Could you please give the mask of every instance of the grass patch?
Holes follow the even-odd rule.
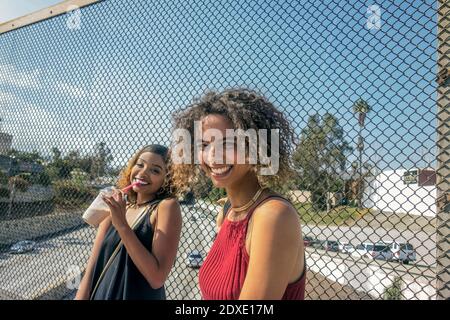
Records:
[[[309,224],[329,226],[352,225],[356,221],[360,219],[367,214],[370,213],[370,210],[365,208],[361,209],[353,207],[345,206],[339,206],[332,209],[328,213],[325,211],[321,211],[319,212],[314,209],[310,203],[296,203],[295,206],[300,216],[302,223]]]
[[[381,212],[377,210],[370,210],[370,212],[362,217],[362,219],[355,221],[355,225],[362,227],[368,226],[375,229],[378,228],[390,229],[394,228],[398,230],[423,231],[431,234],[431,233],[435,232],[436,224],[436,217],[432,217],[422,216],[399,212],[394,213],[392,212]]]

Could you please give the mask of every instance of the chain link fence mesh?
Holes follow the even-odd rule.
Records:
[[[448,1],[412,1],[372,3],[365,1],[138,1],[110,0],[100,2],[0,35],[0,297],[4,299],[72,299],[76,288],[78,275],[84,271],[96,231],[82,221],[81,215],[101,188],[115,183],[120,170],[139,148],[150,143],[171,144],[171,113],[185,106],[206,91],[242,86],[262,92],[287,115],[301,140],[292,163],[299,173],[293,190],[285,191],[301,214],[308,269],[306,299],[449,299],[449,124]],[[197,269],[188,256],[196,250],[205,258],[215,236],[215,218],[220,207],[214,202],[224,194],[204,184],[193,187],[193,193],[182,199],[183,229],[176,262],[165,285],[168,299],[200,299]]]

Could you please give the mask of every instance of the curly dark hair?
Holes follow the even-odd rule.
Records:
[[[262,129],[278,129],[280,138],[279,145],[279,172],[275,175],[261,175],[257,173],[262,166],[259,162],[252,167],[257,176],[259,183],[263,186],[281,190],[283,185],[295,174],[292,169],[291,158],[297,142],[295,132],[291,125],[282,112],[277,109],[270,101],[261,94],[247,88],[232,88],[219,93],[215,92],[209,92],[199,99],[195,99],[191,105],[184,109],[173,113],[174,129],[185,129],[190,133],[191,141],[191,159],[190,164],[174,164],[174,184],[179,191],[186,191],[192,183],[196,181],[201,170],[194,163],[194,121],[199,121],[204,117],[211,114],[216,114],[225,116],[233,123],[234,129],[240,129],[244,130],[253,129],[257,130]],[[267,155],[271,156],[271,143],[269,138]],[[181,141],[172,141],[175,145]]]
[[[167,171],[166,176],[164,182],[162,186],[156,195],[156,198],[162,199],[176,197],[176,189],[173,183],[173,176],[171,156],[171,150],[164,146],[157,144],[153,144],[144,147],[137,151],[133,157],[129,160],[127,165],[121,172],[117,183],[117,187],[121,189],[125,187],[130,184],[130,177],[133,166],[134,166],[142,153],[149,152],[154,153],[160,155],[165,163]],[[137,198],[137,194],[132,190],[130,190],[127,195],[127,199],[129,203],[135,203]]]

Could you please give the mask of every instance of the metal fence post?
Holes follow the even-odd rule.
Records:
[[[450,134],[450,112],[449,108],[450,86],[450,61],[449,59],[450,49],[449,45],[450,39],[449,27],[450,23],[450,3],[446,0],[439,0],[438,17],[438,75],[437,79],[438,85],[437,90],[438,94],[437,99],[437,159],[438,163],[437,172],[437,206],[436,259],[436,289],[437,299],[450,299],[450,222],[449,218],[450,206]]]

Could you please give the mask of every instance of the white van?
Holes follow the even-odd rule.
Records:
[[[412,261],[416,261],[416,254],[414,249],[412,245],[408,243],[403,243],[393,242],[389,245],[392,252],[392,260],[395,261],[403,262],[403,263],[407,264]]]
[[[389,261],[392,259],[393,253],[390,248],[389,244],[383,243],[362,243],[356,247],[356,250],[351,253],[351,255],[360,257],[363,256],[368,257],[374,259]]]

